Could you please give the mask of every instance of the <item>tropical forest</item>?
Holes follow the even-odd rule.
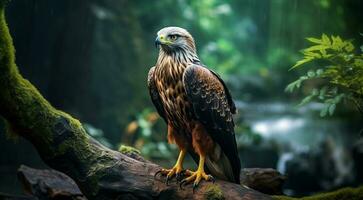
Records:
[[[270,200],[362,200],[363,194],[363,1],[355,0],[103,0],[0,0],[0,200],[56,200],[65,199],[82,200],[149,199]]]

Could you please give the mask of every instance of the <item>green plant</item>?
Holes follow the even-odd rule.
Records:
[[[223,200],[225,199],[223,195],[223,193],[220,187],[216,185],[212,184],[211,184],[207,186],[204,193],[204,199],[209,200]]]
[[[319,80],[317,85],[312,88],[310,94],[303,99],[299,105],[303,105],[313,100],[323,101],[324,105],[320,112],[320,116],[332,115],[336,109],[336,105],[344,101],[353,102],[360,113],[363,114],[362,106],[363,100],[363,46],[360,47],[360,53],[357,53],[357,51],[351,40],[344,40],[337,36],[331,36],[329,37],[324,33],[321,38],[307,38],[313,45],[301,51],[305,58],[298,61],[291,69],[297,69],[308,64],[317,66],[315,69],[310,69],[305,75],[301,76],[295,81],[291,83],[286,87],[285,91],[292,92],[300,88],[303,83],[315,79]]]
[[[122,140],[127,145],[135,147],[136,149],[140,149],[141,154],[145,157],[151,159],[167,159],[175,157],[174,152],[170,150],[175,148],[175,145],[168,145],[166,138],[166,132],[164,122],[159,116],[156,112],[152,112],[150,108],[146,108],[136,115],[135,120],[131,121],[126,128],[124,136]]]

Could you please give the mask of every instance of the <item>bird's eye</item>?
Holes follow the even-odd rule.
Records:
[[[175,40],[179,37],[176,35],[171,35],[168,37],[172,40]]]

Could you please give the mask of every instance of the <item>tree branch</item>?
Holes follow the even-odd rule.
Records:
[[[6,120],[12,131],[30,141],[37,150],[44,162],[52,168],[65,173],[75,181],[84,195],[89,199],[203,199],[207,198],[230,199],[270,199],[270,197],[249,188],[223,181],[217,180],[215,184],[207,183],[202,183],[194,195],[190,185],[183,190],[179,189],[178,183],[173,182],[170,186],[166,186],[163,181],[154,179],[153,175],[161,167],[152,163],[134,159],[123,154],[109,149],[103,146],[89,136],[78,120],[63,112],[52,107],[32,84],[21,76],[15,63],[14,49],[9,31],[5,21],[4,8],[7,0],[0,0],[0,113]]]

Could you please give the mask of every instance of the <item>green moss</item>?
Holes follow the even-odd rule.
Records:
[[[206,188],[204,194],[204,199],[209,200],[223,200],[225,199],[223,195],[223,193],[221,189],[218,185],[213,184],[209,184]]]
[[[60,144],[58,149],[55,149],[54,155],[62,155],[68,151],[69,150],[70,150],[76,153],[76,155],[80,155],[84,154],[83,150],[84,151],[87,144],[87,142],[86,138],[81,137],[81,138],[75,138],[75,136],[72,136],[72,137],[64,141]],[[80,142],[80,139],[83,140],[84,140],[84,142]],[[78,148],[75,148],[76,147]]]
[[[98,159],[90,165],[90,169],[88,170],[87,177],[87,182],[91,185],[93,185],[90,192],[91,192],[93,196],[97,194],[99,189],[99,185],[98,184],[101,178],[107,175],[108,171],[108,169],[110,169],[116,165],[115,159],[113,157],[108,151],[105,151],[101,153],[103,154],[98,155]]]
[[[344,188],[331,192],[324,193],[318,194],[312,196],[299,198],[295,198],[283,196],[274,196],[273,199],[278,200],[362,200],[363,198],[363,186],[361,186],[357,188],[349,188],[351,187]]]
[[[126,154],[135,153],[140,155],[141,153],[139,150],[133,147],[124,145],[120,145],[119,149],[117,150],[121,153]]]
[[[69,125],[72,132],[77,134],[72,135],[72,137],[65,140],[60,144],[58,149],[56,150],[55,154],[59,155],[60,154],[64,154],[67,150],[71,150],[74,151],[80,155],[80,154],[84,153],[80,151],[86,150],[83,148],[88,148],[88,137],[89,137],[83,127],[79,120],[73,118],[68,114],[61,111],[56,110],[56,114],[59,116],[66,118],[69,123],[67,124]],[[81,147],[78,145],[82,144],[82,146]],[[73,148],[77,146],[79,148]]]
[[[19,131],[25,134],[36,127],[38,127],[36,134],[43,135],[37,139],[43,139],[49,142],[51,139],[48,128],[54,118],[50,117],[49,113],[54,116],[55,111],[32,84],[21,76],[15,63],[15,51],[12,40],[5,20],[4,5],[9,1],[0,0],[0,80],[0,110],[4,118],[12,120],[8,121],[10,129],[8,129],[11,135],[15,135]]]
[[[290,197],[286,196],[273,196],[273,199],[276,200],[296,200],[297,198]]]

